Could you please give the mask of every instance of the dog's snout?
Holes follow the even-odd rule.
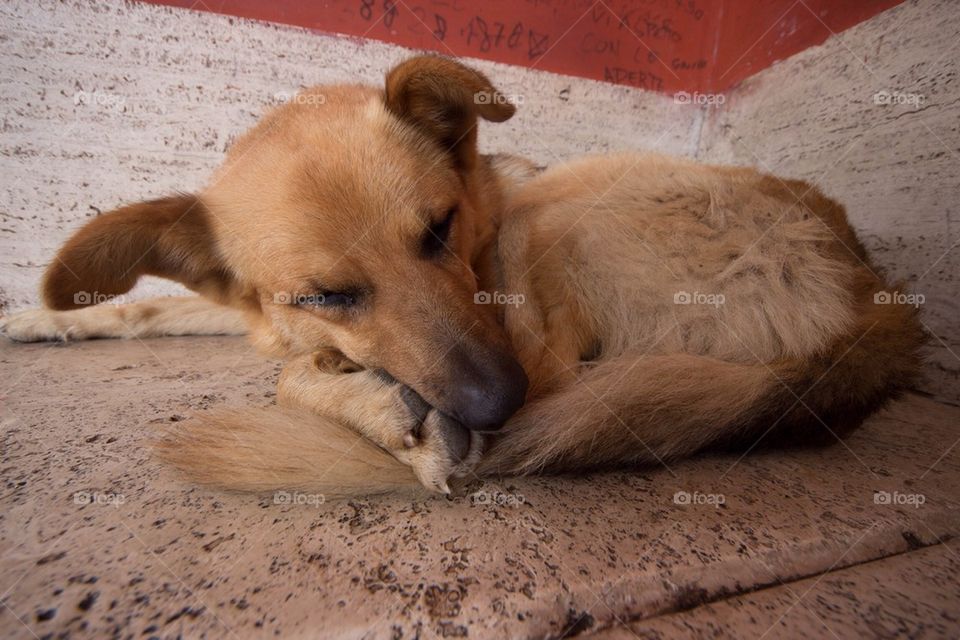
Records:
[[[524,403],[528,386],[528,379],[521,365],[512,356],[498,355],[481,366],[468,366],[461,368],[461,372],[457,379],[453,381],[449,401],[451,407],[450,414],[470,430],[490,431],[499,429]]]

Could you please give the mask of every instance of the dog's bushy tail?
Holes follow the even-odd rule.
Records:
[[[304,411],[272,406],[262,408],[215,410],[201,413],[169,430],[154,443],[160,458],[184,472],[191,481],[216,488],[253,492],[300,491],[320,494],[329,499],[388,492],[406,488],[415,489],[420,486],[413,472],[388,453],[350,429],[331,420]]]

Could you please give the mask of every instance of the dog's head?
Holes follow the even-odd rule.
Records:
[[[434,406],[474,429],[495,429],[523,403],[527,380],[490,305],[476,304],[479,277],[487,278],[500,201],[496,177],[477,152],[477,118],[500,122],[512,116],[514,109],[482,74],[445,58],[428,56],[407,60],[388,73],[384,90],[353,86],[318,87],[304,92],[272,112],[233,146],[211,185],[198,196],[186,195],[133,205],[96,218],[68,241],[45,275],[44,296],[48,306],[59,309],[76,307],[76,293],[90,290],[100,296],[127,292],[144,273],[174,279],[205,295],[248,311],[256,342],[277,355],[293,355],[333,346],[366,368],[382,368],[418,392]]]

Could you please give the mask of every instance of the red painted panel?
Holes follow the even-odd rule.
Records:
[[[763,2],[744,0],[728,0],[718,21],[721,37],[712,71],[712,91],[724,91],[744,79],[780,60],[825,41],[829,36],[849,28],[887,9],[900,4],[903,0],[782,0]],[[854,55],[858,57],[868,52],[852,52],[850,61],[855,64]]]
[[[665,92],[720,91],[778,60],[826,39],[832,31],[841,31],[903,0],[557,0],[322,0],[314,2],[291,0],[143,0],[149,2],[301,26],[320,31],[364,37],[457,56],[470,56]]]

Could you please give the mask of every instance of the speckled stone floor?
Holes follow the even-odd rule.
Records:
[[[99,341],[65,345],[0,345],[3,495],[0,499],[0,637],[187,637],[506,638],[596,634],[606,638],[699,636],[956,637],[960,632],[960,445],[960,410],[915,395],[902,400],[843,443],[822,450],[758,451],[746,457],[715,455],[632,473],[476,482],[449,498],[408,495],[319,504],[308,496],[278,505],[273,497],[226,494],[191,487],[152,458],[147,443],[157,426],[212,405],[270,403],[278,367],[254,354],[241,338],[175,338],[144,341]]]

